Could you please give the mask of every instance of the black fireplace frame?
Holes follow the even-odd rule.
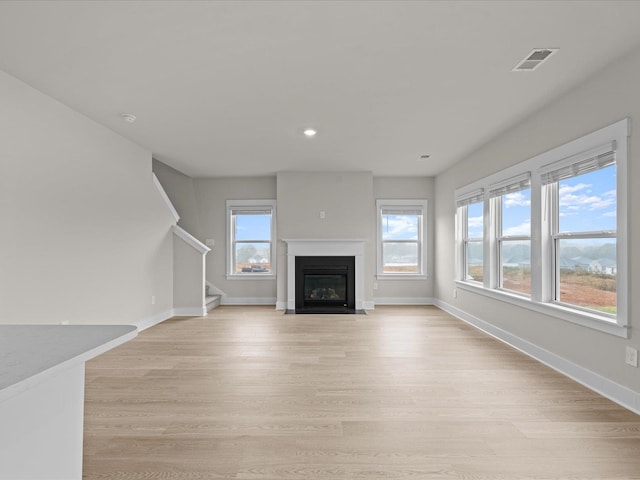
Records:
[[[295,256],[295,313],[344,313],[351,314],[356,313],[355,288],[355,256]],[[305,275],[344,275],[346,279],[346,298],[342,301],[321,300],[317,301],[304,299]]]

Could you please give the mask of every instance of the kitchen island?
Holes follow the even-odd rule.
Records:
[[[0,480],[38,479],[55,480],[80,480],[82,476],[82,462],[85,362],[137,336],[137,327],[127,325],[0,325]]]

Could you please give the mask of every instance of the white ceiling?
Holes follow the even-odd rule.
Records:
[[[279,171],[371,171],[376,175],[434,175],[640,44],[640,2],[603,1],[469,1],[252,1],[144,1],[0,2],[0,68],[152,151],[156,158],[191,176],[272,175]],[[535,47],[561,49],[533,73],[511,72],[512,68]],[[309,140],[300,133],[309,125],[318,129],[318,136]],[[125,123],[120,117],[123,112],[138,116],[134,124]],[[431,154],[430,160],[416,160],[421,154]]]

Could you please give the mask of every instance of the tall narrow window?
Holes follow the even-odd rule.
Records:
[[[377,200],[378,216],[378,276],[383,276],[403,278],[426,275],[425,241],[426,200]]]
[[[494,219],[496,230],[496,256],[498,264],[498,288],[530,296],[531,290],[531,198],[530,175],[527,173],[491,187],[490,194],[493,204]]]
[[[553,300],[559,303],[612,315],[617,314],[617,167],[613,145],[609,145],[596,152],[588,152],[553,166],[541,176],[546,195],[549,200],[550,232],[553,263]]]
[[[232,277],[273,276],[275,263],[274,259],[275,253],[274,247],[275,243],[275,201],[264,200],[241,201],[227,201],[228,245],[228,275]]]
[[[463,280],[482,283],[484,279],[484,200],[484,190],[479,190],[459,199],[457,203],[460,222],[460,230],[462,242],[462,252]]]

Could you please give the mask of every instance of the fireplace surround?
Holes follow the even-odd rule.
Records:
[[[352,286],[353,290],[352,304],[347,303],[347,308],[355,309],[353,313],[363,311],[364,281],[364,253],[366,241],[362,239],[283,239],[287,246],[287,296],[286,311],[295,313],[297,309],[296,302],[296,257],[351,257],[353,264],[352,270],[353,274]],[[313,288],[335,288],[324,285],[331,279],[325,277],[335,275],[342,276],[344,271],[328,271],[310,274],[319,276],[314,279],[318,285]],[[332,296],[329,292],[316,291],[316,296]],[[321,263],[327,263],[327,259],[316,260]],[[327,298],[320,298],[316,300],[332,300]],[[334,267],[339,265],[334,262],[330,262]],[[335,298],[333,300],[340,301]]]

